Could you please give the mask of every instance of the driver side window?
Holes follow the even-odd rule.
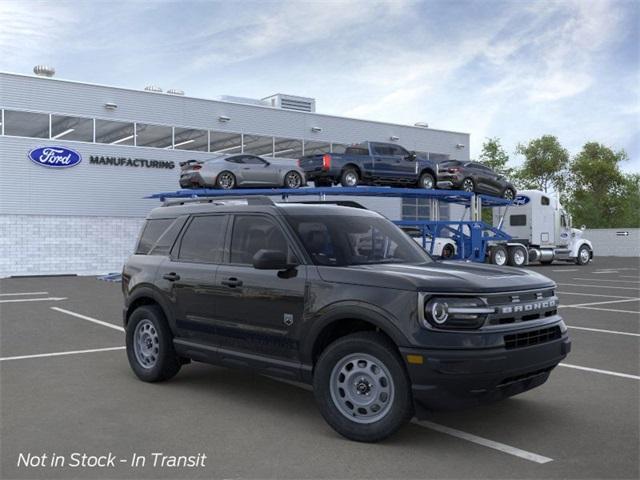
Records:
[[[280,226],[268,218],[262,216],[252,215],[237,215],[235,218],[232,231],[230,253],[230,263],[237,264],[251,265],[255,254],[260,250],[274,250],[283,252],[292,263],[299,263],[292,252],[286,237]]]

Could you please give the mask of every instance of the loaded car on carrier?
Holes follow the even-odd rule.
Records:
[[[555,283],[534,271],[469,263],[435,261],[391,221],[370,210],[333,205],[284,203],[275,205],[268,197],[172,200],[149,214],[135,253],[125,264],[122,277],[127,353],[131,368],[142,381],[166,381],[192,360],[234,367],[252,368],[264,374],[312,384],[319,410],[327,422],[344,437],[360,441],[378,441],[392,434],[415,414],[422,416],[426,408],[453,408],[493,401],[542,385],[571,348],[566,326],[559,315]]]

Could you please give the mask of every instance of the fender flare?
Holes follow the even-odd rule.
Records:
[[[156,289],[156,288],[148,284],[141,284],[133,289],[127,300],[127,304],[125,314],[123,321],[125,329],[129,317],[132,312],[131,307],[138,300],[142,298],[150,298],[161,308],[169,326],[173,333],[176,333],[175,323],[172,321],[171,308],[168,301]]]
[[[584,245],[588,247],[591,252],[592,256],[594,252],[592,244],[589,240],[585,239],[579,239],[573,246],[571,252],[571,257],[577,258],[578,252],[580,248]]]
[[[393,322],[397,320],[390,313],[372,305],[364,302],[352,301],[343,301],[329,305],[318,312],[313,320],[307,333],[300,341],[301,361],[309,365],[313,365],[313,347],[320,334],[326,327],[335,322],[345,319],[350,319],[361,320],[369,323],[380,329],[384,333],[399,347],[409,345],[409,342],[404,334]]]

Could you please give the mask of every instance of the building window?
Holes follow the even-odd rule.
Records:
[[[273,156],[273,137],[269,137],[256,135],[248,135],[244,134],[244,153],[263,156]]]
[[[331,144],[326,142],[320,142],[308,141],[304,140],[304,155],[311,155],[329,153],[331,150]]]
[[[275,147],[274,154],[275,157],[297,159],[302,157],[302,141],[293,139],[281,138],[276,137],[274,140]]]
[[[49,139],[49,114],[4,110],[4,134],[11,136],[18,136]]]
[[[95,141],[98,143],[125,145],[134,145],[134,124],[132,123],[116,121],[95,119]]]
[[[89,142],[93,142],[93,119],[58,115],[52,115],[51,120],[51,139],[56,139]]]
[[[171,148],[173,144],[173,132],[171,127],[156,125],[136,123],[136,146],[152,147],[159,148]]]
[[[181,150],[204,151],[204,152],[208,151],[208,133],[206,130],[202,130],[183,128],[176,127],[174,130],[174,148]]]
[[[210,153],[229,154],[242,153],[242,135],[235,133],[210,131]]]

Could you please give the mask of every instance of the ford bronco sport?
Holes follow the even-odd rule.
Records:
[[[312,384],[319,410],[328,423],[343,436],[357,441],[378,441],[392,434],[415,414],[422,415],[426,410],[479,404],[514,395],[543,384],[571,347],[566,327],[558,314],[554,282],[541,275],[526,270],[460,262],[435,261],[389,220],[365,209],[331,205],[280,203],[258,196],[244,199],[203,199],[168,202],[150,212],[135,251],[123,268],[124,320],[128,360],[137,377],[150,383],[169,379],[191,360],[227,366],[252,368],[268,375]]]

